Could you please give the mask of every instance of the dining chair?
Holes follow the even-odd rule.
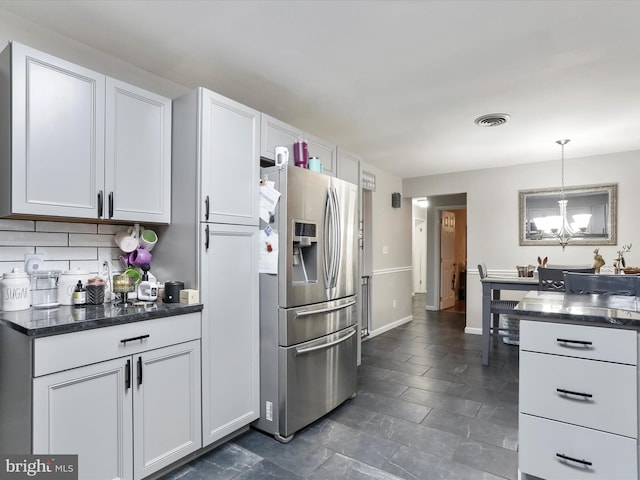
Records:
[[[621,295],[626,296],[640,296],[640,276],[636,275],[619,275],[589,274],[570,272],[565,272],[564,276],[566,293],[577,294]]]
[[[593,267],[589,268],[565,268],[537,267],[539,283],[538,290],[541,291],[546,291],[565,292],[565,285],[564,274],[565,272],[593,274],[595,270]]]
[[[500,328],[499,323],[499,315],[509,315],[513,314],[515,308],[520,301],[514,300],[497,300],[491,299],[490,304],[490,312],[492,315],[492,325],[489,330],[489,335],[494,335],[503,332],[511,332],[510,334],[513,338],[517,338],[518,329],[514,328]],[[478,270],[481,280],[488,276],[486,265],[483,262],[478,265]]]

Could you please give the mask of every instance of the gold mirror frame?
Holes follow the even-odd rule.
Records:
[[[617,184],[601,184],[597,185],[591,185],[568,187],[564,187],[565,197],[569,201],[568,210],[572,201],[586,202],[589,197],[603,197],[605,193],[608,197],[608,204],[599,203],[593,206],[605,208],[604,221],[607,231],[599,234],[590,233],[575,236],[570,240],[569,245],[616,245],[617,241]],[[531,203],[534,200],[541,201],[555,205],[560,198],[560,188],[545,188],[547,189],[524,190],[519,191],[519,245],[526,246],[559,245],[558,239],[549,234],[544,234],[531,229],[531,220],[534,215],[528,210],[527,202]],[[556,207],[558,212],[560,207]]]

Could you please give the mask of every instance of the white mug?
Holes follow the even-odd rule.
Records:
[[[276,166],[280,166],[288,163],[289,155],[289,151],[287,147],[283,146],[276,146],[275,149],[275,164]]]
[[[139,238],[139,242],[140,246],[145,248],[147,251],[151,252],[156,245],[158,240],[158,237],[154,230],[144,229],[141,234]]]
[[[129,229],[118,232],[115,236],[115,242],[123,252],[128,253],[133,251],[138,248],[139,244],[137,236],[134,231],[134,229],[130,227]]]

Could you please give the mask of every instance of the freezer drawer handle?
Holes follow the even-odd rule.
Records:
[[[340,310],[357,304],[355,300],[350,301],[350,302],[337,306],[314,310],[304,311],[300,312],[296,312],[296,317],[301,317],[324,313]]]
[[[590,467],[594,464],[593,463],[583,459],[582,460],[570,457],[561,453],[556,453],[557,457],[563,460],[574,462]]]
[[[326,349],[333,346],[343,342],[356,334],[356,330],[352,330],[349,334],[344,337],[334,341],[324,344],[306,348],[296,348],[296,355],[307,353],[323,349]]]
[[[593,345],[594,344],[590,341],[572,340],[568,339],[558,338],[555,340],[559,343],[564,344],[571,344],[569,345],[562,345],[560,346],[571,347],[575,345],[583,347],[589,347]]]
[[[120,341],[122,344],[126,344],[128,342],[137,341],[137,340],[141,341],[145,339],[150,338],[150,335],[148,334],[144,335],[141,335],[136,337],[132,337],[123,339]]]
[[[585,393],[572,391],[560,388],[556,388],[557,392],[563,395],[568,395],[579,396],[584,397],[584,400],[587,400],[593,398],[592,394]]]

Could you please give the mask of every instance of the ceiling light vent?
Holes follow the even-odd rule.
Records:
[[[508,114],[500,113],[491,113],[479,117],[474,120],[474,123],[480,126],[487,127],[491,127],[500,126],[504,124],[508,121],[510,117]]]

